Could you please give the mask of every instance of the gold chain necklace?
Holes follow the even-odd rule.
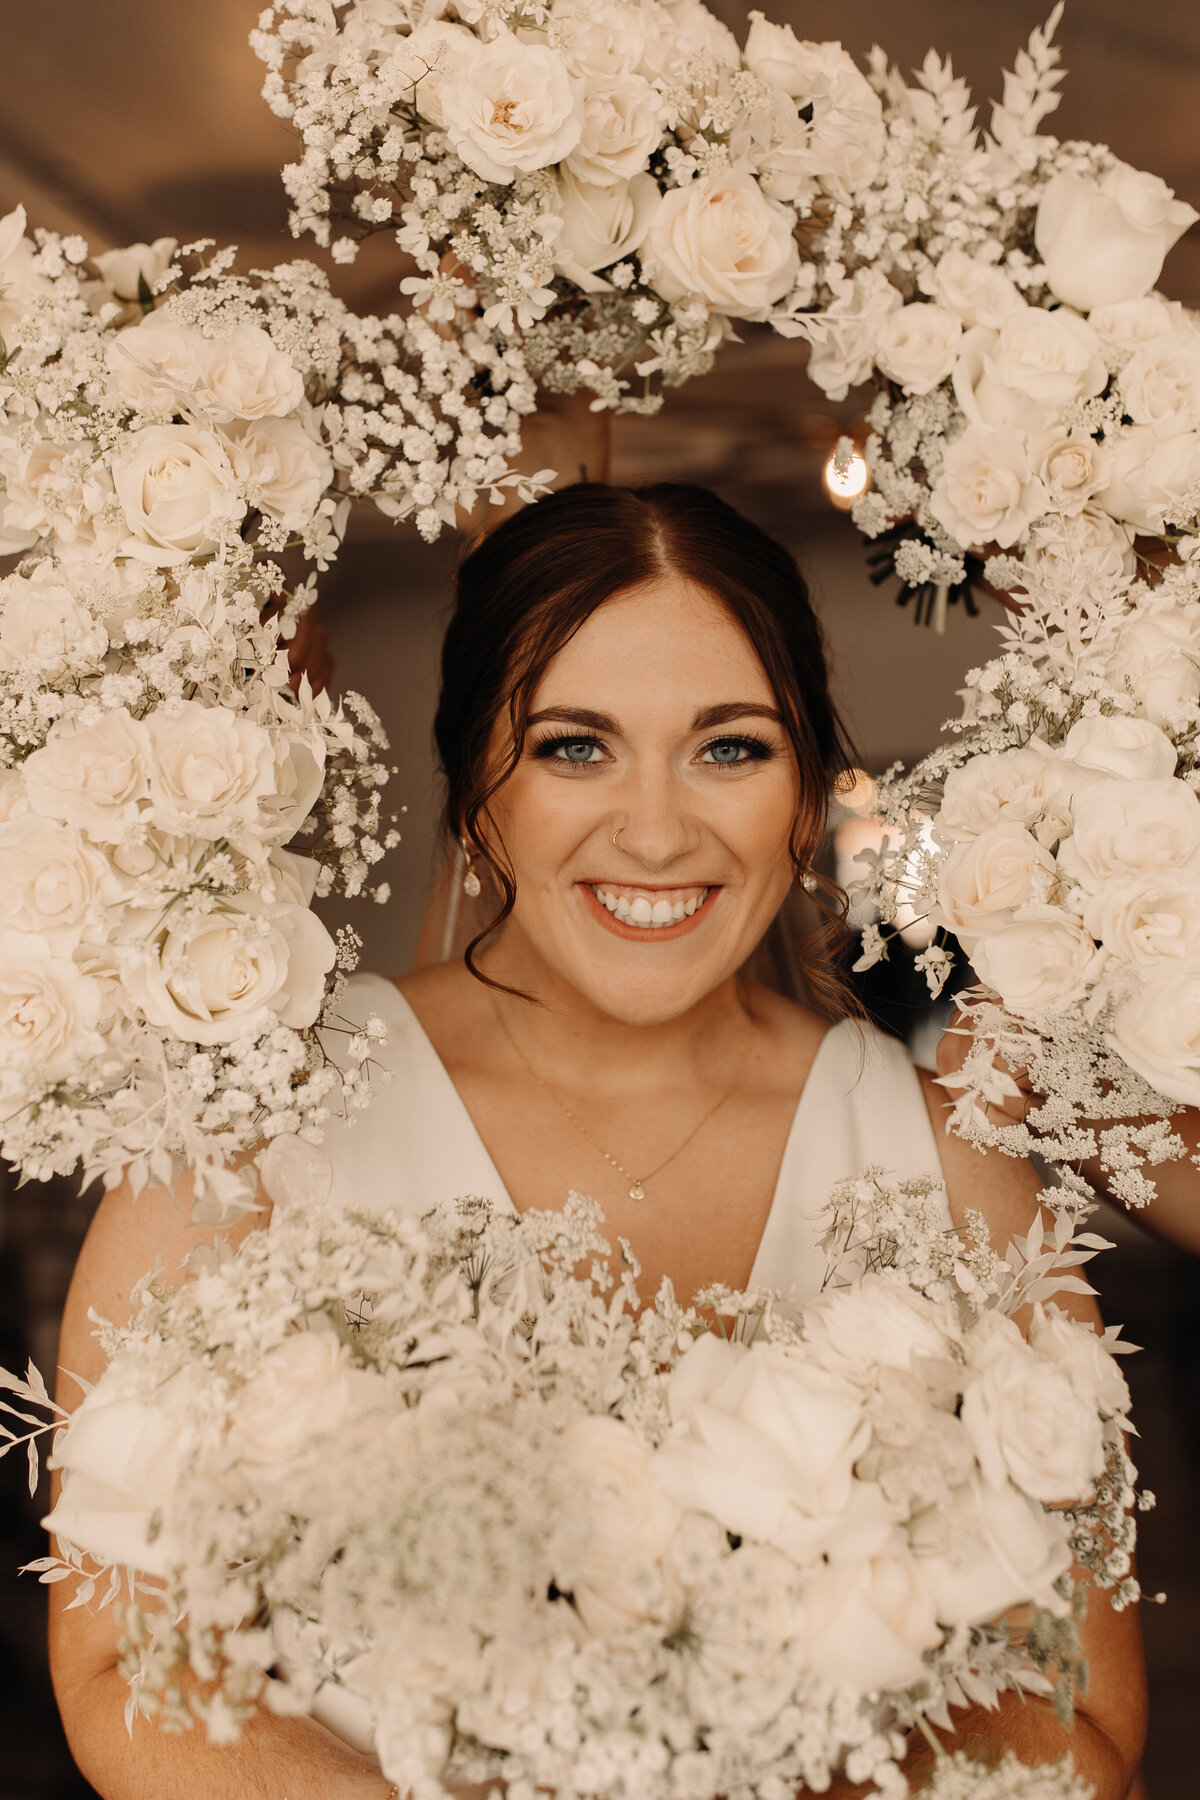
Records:
[[[593,1134],[535,1069],[516,1041],[498,1006],[494,1001],[497,1018],[515,1054],[528,1073],[545,1092],[572,1124],[603,1158],[628,1184],[628,1195],[631,1200],[639,1202],[646,1198],[646,1184],[676,1159],[735,1092],[741,1081],[740,1072],[728,1089],[691,1129],[683,1140],[657,1165],[642,1177],[637,1177],[604,1148]]]

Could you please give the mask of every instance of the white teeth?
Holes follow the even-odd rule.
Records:
[[[652,900],[646,895],[635,895],[631,898],[604,888],[593,887],[592,891],[608,911],[625,924],[642,929],[660,929],[668,925],[679,923],[696,912],[707,896],[707,888],[684,898],[671,899],[664,896]]]

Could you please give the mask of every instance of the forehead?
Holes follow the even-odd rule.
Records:
[[[775,699],[766,672],[740,624],[714,595],[674,574],[611,597],[597,608],[549,664],[532,699],[535,712],[556,704],[586,705],[620,717],[635,710],[694,712],[733,700],[772,705]]]

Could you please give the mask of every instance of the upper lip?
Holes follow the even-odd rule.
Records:
[[[618,878],[598,878],[586,878],[582,884],[594,887],[617,888],[631,888],[646,892],[672,892],[690,888],[706,888],[711,889],[722,884],[700,879],[679,880],[671,882],[660,882],[656,883],[630,879],[626,877]]]

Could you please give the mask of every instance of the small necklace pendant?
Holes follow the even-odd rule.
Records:
[[[629,1198],[635,1202],[639,1202],[645,1199],[645,1189],[643,1183],[639,1180],[634,1180],[629,1189]]]

